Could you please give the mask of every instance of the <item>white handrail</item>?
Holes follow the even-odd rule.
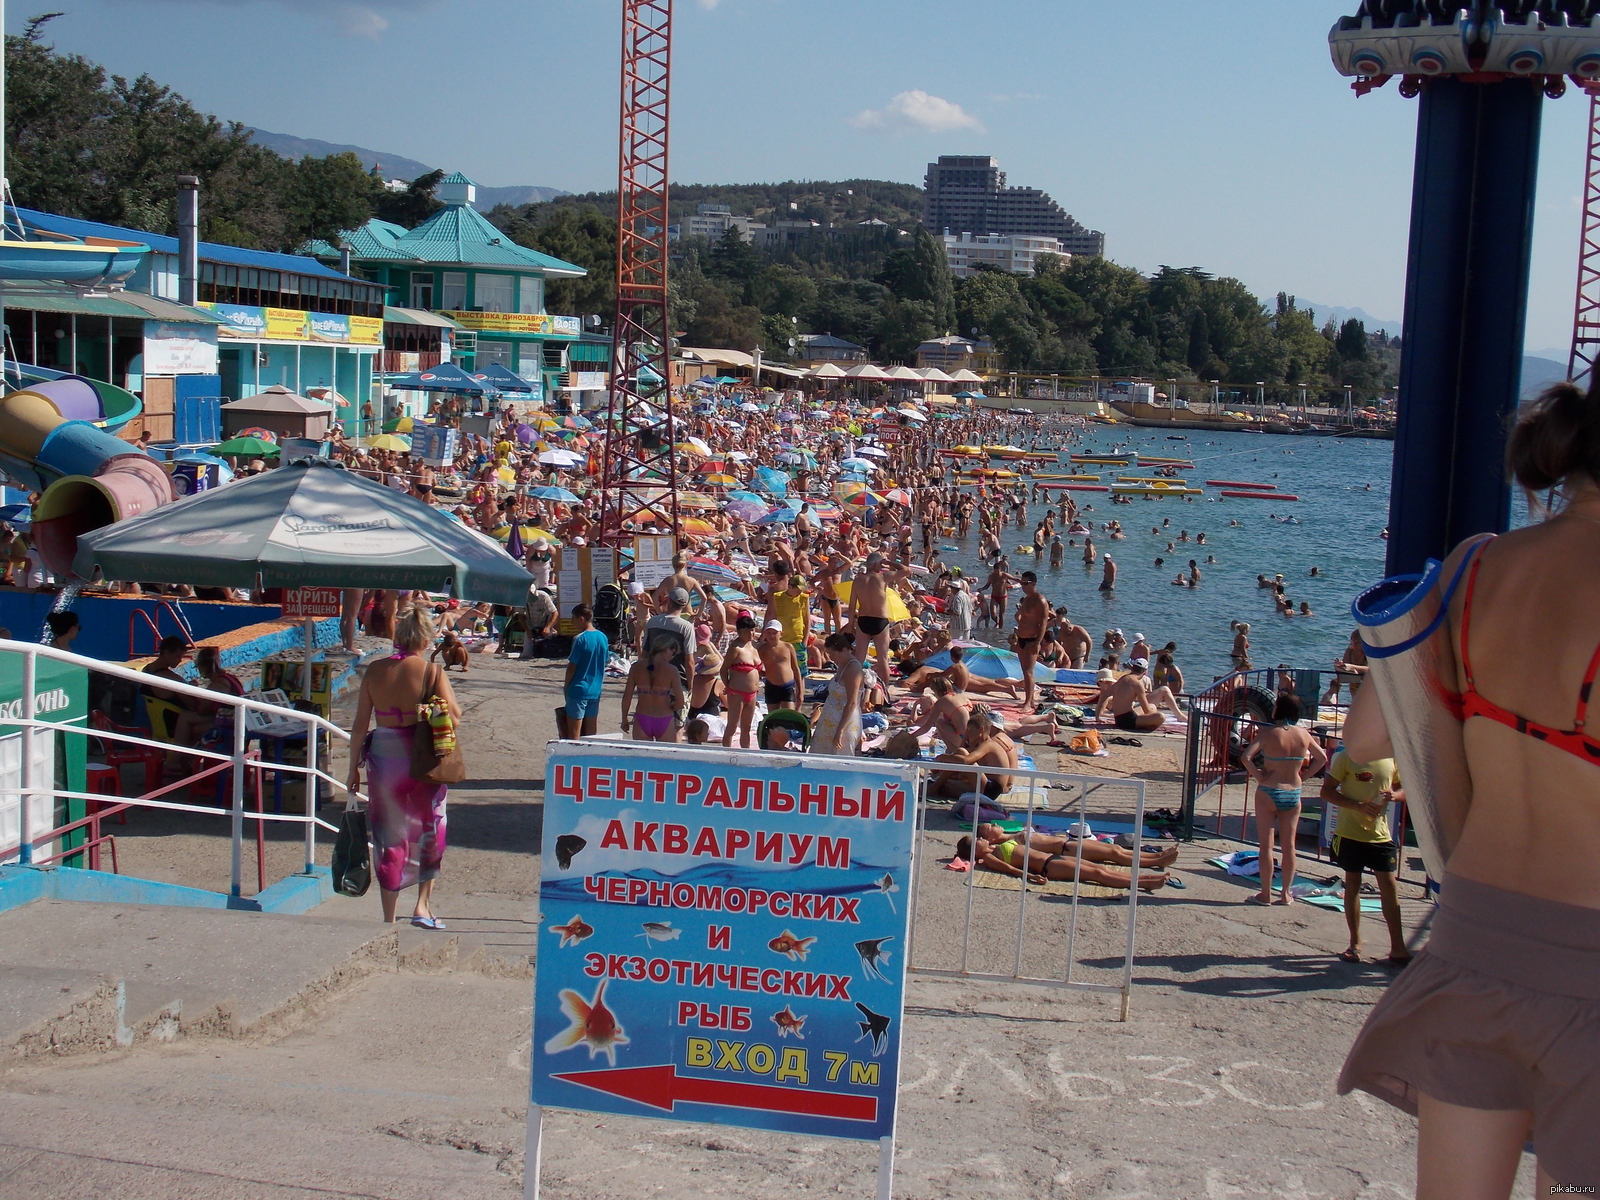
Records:
[[[301,821],[305,826],[305,875],[315,872],[315,830],[318,825],[333,832],[335,827],[316,817],[316,798],[322,780],[356,798],[363,798],[319,768],[316,743],[319,730],[349,743],[350,733],[319,715],[184,683],[41,644],[0,639],[0,653],[14,653],[23,656],[21,715],[0,721],[20,728],[22,743],[22,775],[20,788],[0,787],[0,796],[18,795],[20,812],[19,862],[33,862],[32,802],[35,795],[102,800],[103,796],[70,791],[39,785],[34,768],[32,746],[36,729],[65,732],[167,751],[175,749],[171,744],[123,732],[39,719],[36,709],[37,661],[41,657],[154,689],[164,694],[231,708],[234,712],[232,753],[185,747],[176,748],[197,759],[232,764],[231,845],[231,893],[242,895],[242,844],[245,819]],[[247,814],[244,809],[244,771],[251,761],[261,768],[303,775],[307,809],[303,815]],[[276,720],[298,722],[303,728],[308,750],[304,766],[263,762],[246,756],[249,735],[245,712],[265,713]],[[136,797],[119,800],[129,805],[215,814],[214,808]]]

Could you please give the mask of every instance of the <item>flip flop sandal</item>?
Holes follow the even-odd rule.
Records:
[[[1166,885],[1167,887],[1182,890],[1187,890],[1187,884],[1180,879],[1174,876],[1169,876]]]
[[[1354,964],[1360,964],[1362,960],[1360,953],[1347,949],[1337,955],[1338,960],[1345,963]]]
[[[1265,907],[1273,905],[1273,901],[1269,899],[1263,899],[1259,893],[1251,893],[1246,899],[1246,903]]]
[[[413,916],[410,923],[415,927],[433,931],[446,931],[446,926],[442,920],[433,916]]]

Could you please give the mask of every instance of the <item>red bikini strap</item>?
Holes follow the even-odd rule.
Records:
[[[1597,648],[1590,661],[1583,681],[1581,685],[1574,729],[1580,732],[1584,729],[1587,709],[1597,674],[1600,670],[1600,647]]]

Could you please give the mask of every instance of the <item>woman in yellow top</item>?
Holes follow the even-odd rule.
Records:
[[[1412,958],[1404,938],[1396,885],[1399,851],[1392,838],[1387,816],[1390,803],[1405,800],[1395,761],[1387,758],[1368,763],[1355,762],[1342,748],[1333,755],[1321,791],[1322,802],[1339,808],[1332,846],[1334,863],[1345,871],[1345,913],[1350,935],[1349,947],[1338,956],[1346,963],[1360,963],[1361,882],[1364,870],[1370,870],[1376,882],[1391,942],[1387,965],[1402,967]]]

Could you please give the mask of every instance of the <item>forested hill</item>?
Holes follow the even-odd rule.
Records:
[[[921,186],[880,180],[855,179],[834,182],[818,181],[795,181],[754,184],[672,184],[669,193],[670,222],[686,221],[702,203],[727,206],[734,214],[769,224],[778,221],[808,220],[831,225],[854,224],[876,220],[907,230],[922,221],[923,195]],[[610,215],[616,212],[617,196],[614,191],[562,196],[552,202],[552,206],[581,209],[592,207]]]

